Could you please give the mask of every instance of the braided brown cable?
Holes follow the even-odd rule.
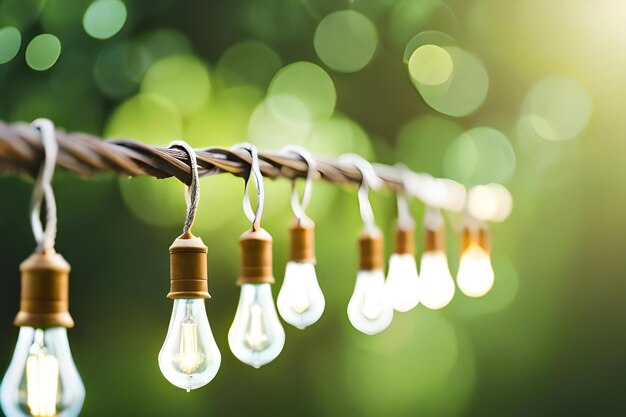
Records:
[[[175,177],[186,184],[190,183],[190,169],[187,154],[181,150],[147,145],[133,140],[123,139],[103,140],[95,136],[84,133],[70,133],[57,129],[56,135],[59,145],[58,166],[85,176],[108,172],[126,176],[152,176],[158,178]],[[39,133],[28,123],[17,123],[9,124],[0,120],[0,172],[6,172],[27,174],[34,177],[38,171],[43,157],[43,149]],[[240,177],[246,176],[249,170],[250,158],[249,154],[241,150],[232,151],[219,148],[196,149],[200,177],[227,172]],[[307,172],[307,164],[298,157],[289,153],[259,152],[262,175],[273,179],[281,177],[292,179],[300,177],[305,179]],[[362,176],[356,168],[329,160],[317,159],[317,172],[322,179],[335,183],[360,183]],[[402,186],[401,174],[391,167],[378,164],[378,173],[390,189],[397,190]]]
[[[187,185],[191,183],[191,170],[187,153],[180,149],[148,145],[129,139],[119,139],[105,140],[86,133],[70,133],[57,129],[56,133],[59,146],[57,166],[85,176],[101,173],[112,173],[123,176],[150,176],[158,178],[175,177]],[[16,173],[36,176],[43,158],[43,147],[39,133],[28,123],[7,123],[0,120],[0,173]],[[251,160],[250,154],[244,150],[231,150],[219,148],[196,149],[199,176],[205,176],[228,173],[245,178],[249,172]],[[261,175],[274,179],[279,178],[306,178],[308,170],[306,162],[293,153],[259,152]],[[361,172],[355,167],[332,160],[316,157],[317,177],[336,184],[360,184],[362,180]],[[373,163],[377,175],[383,180],[385,186],[392,191],[404,190],[404,181],[407,177],[407,168]],[[413,197],[421,197],[414,192]]]

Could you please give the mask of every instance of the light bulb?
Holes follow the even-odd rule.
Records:
[[[274,305],[270,283],[242,283],[239,302],[235,317],[228,334],[229,345],[234,355],[243,362],[257,368],[270,362],[280,354],[285,342],[285,333],[279,319]]]
[[[204,299],[175,299],[171,318],[166,338],[158,356],[159,366],[162,373],[169,382],[178,387],[189,391],[203,386],[209,383],[216,375],[221,363],[221,355],[212,333],[205,309]]]
[[[318,282],[314,265],[309,263],[297,262],[292,261],[287,263],[285,275],[277,300],[277,306],[281,316],[288,323],[298,328],[302,329],[316,322],[321,316],[325,307],[325,299]]]
[[[455,285],[449,270],[446,254],[440,249],[435,251],[428,251],[424,252],[421,259],[420,274],[418,289],[421,303],[425,306],[431,309],[439,309],[444,307],[449,304],[453,297],[455,292]]]
[[[85,396],[85,389],[72,357],[67,336],[66,328],[62,327],[35,328],[31,327],[21,327],[13,357],[3,380],[0,390],[0,403],[5,414],[10,417],[27,416],[44,416],[67,417],[78,416],[82,408]]]
[[[348,305],[348,316],[351,323],[357,330],[369,335],[377,334],[387,328],[391,322],[393,317],[393,309],[386,294],[385,285],[385,278],[382,270],[362,270],[358,272],[354,291],[352,296]]]
[[[457,276],[457,283],[462,292],[466,295],[472,297],[480,297],[489,292],[493,285],[494,281],[494,272],[491,263],[489,253],[476,244],[471,244],[463,253],[461,259],[459,269]]]
[[[414,308],[419,302],[419,288],[417,267],[414,255],[410,254],[401,254],[395,253],[390,256],[389,266],[386,283],[386,288],[392,306],[396,311],[405,312]]]

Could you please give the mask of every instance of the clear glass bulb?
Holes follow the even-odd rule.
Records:
[[[385,278],[382,270],[375,270],[371,271],[363,270],[358,272],[354,291],[352,296],[348,305],[348,314],[351,324],[358,330],[366,334],[371,335],[381,332],[388,327],[392,320],[393,316],[393,308],[389,300],[385,287]]]
[[[68,341],[66,327],[52,327],[44,329],[21,326],[17,343],[12,360],[2,382],[0,390],[0,403],[5,414],[10,417],[29,416],[42,416],[71,417],[78,416],[82,408],[85,396],[85,388],[72,357]]]
[[[390,258],[386,284],[386,289],[392,306],[396,311],[405,312],[411,310],[419,303],[418,275],[415,257],[411,254],[397,254],[393,253]]]
[[[216,375],[221,363],[221,355],[212,333],[206,313],[204,299],[175,299],[167,336],[158,356],[159,366],[162,373],[169,382],[178,387],[189,391],[203,386],[209,383]]]
[[[266,283],[259,284],[245,283],[241,285],[241,292],[238,307],[228,335],[229,345],[234,355],[243,362],[257,368],[270,362],[280,354],[285,342],[285,334],[274,305],[270,284]]]
[[[489,292],[493,285],[494,281],[494,273],[489,255],[486,251],[476,244],[472,244],[462,255],[457,276],[457,283],[462,292],[466,295],[472,297],[480,297]]]
[[[288,262],[286,268],[285,276],[277,299],[277,306],[281,316],[288,323],[300,329],[302,329],[315,323],[321,316],[325,307],[325,299],[318,282],[314,265],[309,263],[295,262]]]
[[[427,251],[422,255],[420,268],[419,289],[420,300],[423,305],[431,309],[439,309],[444,307],[449,304],[453,297],[455,292],[455,285],[448,266],[446,254],[442,251]]]

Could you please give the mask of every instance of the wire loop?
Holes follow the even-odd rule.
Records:
[[[185,185],[186,187],[185,198],[187,206],[187,212],[185,222],[183,228],[183,234],[186,234],[191,228],[194,222],[200,196],[198,167],[197,162],[197,158],[195,150],[185,141],[178,140],[170,143],[169,148],[179,148],[183,150],[188,154],[191,173],[191,182],[189,186]]]
[[[369,189],[378,190],[384,185],[383,181],[376,173],[371,163],[359,155],[348,153],[340,156],[339,161],[345,164],[352,165],[362,173],[362,180],[358,192],[358,197],[361,217],[366,228],[375,227],[375,223],[373,211],[369,199]]]
[[[317,168],[316,161],[308,151],[302,147],[297,145],[288,145],[281,151],[284,153],[291,153],[301,158],[307,165],[307,172],[303,194],[301,200],[299,197],[296,185],[296,177],[292,181],[292,185],[291,204],[294,215],[299,220],[308,218],[305,212],[311,199],[313,182],[315,176],[317,172]]]
[[[57,211],[55,198],[51,183],[55,168],[58,152],[58,144],[55,135],[55,128],[53,123],[48,119],[40,118],[35,120],[32,124],[39,133],[42,140],[44,152],[44,160],[40,169],[33,191],[31,199],[31,225],[36,242],[38,251],[54,249],[57,229]],[[46,203],[46,223],[44,228],[41,221],[41,208],[44,198]]]
[[[409,173],[410,173],[409,169],[403,164],[398,163],[395,167],[401,173],[402,186],[401,190],[398,191],[396,195],[397,201],[397,206],[398,214],[397,227],[402,230],[410,230],[415,228],[415,222],[410,211],[409,197],[407,193],[405,184]]]
[[[264,189],[263,178],[260,170],[258,154],[257,148],[253,145],[248,143],[241,143],[232,147],[231,150],[243,149],[250,153],[251,156],[250,171],[248,176],[245,180],[245,185],[243,203],[244,212],[249,220],[252,224],[252,230],[255,231],[260,229],[260,224],[264,206]],[[254,178],[257,190],[257,205],[256,210],[253,210],[249,195],[249,184],[251,178]]]

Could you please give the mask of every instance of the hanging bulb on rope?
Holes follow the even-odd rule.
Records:
[[[364,230],[359,240],[360,258],[360,265],[353,294],[348,305],[348,316],[351,323],[356,329],[366,334],[371,335],[379,333],[388,327],[393,317],[393,310],[385,288],[383,235],[374,222],[374,217],[368,195],[369,188],[378,189],[382,185],[382,181],[376,174],[371,164],[361,157],[353,154],[345,154],[339,159],[345,163],[355,166],[361,173],[363,178],[358,191],[358,197],[361,215],[364,225]]]
[[[392,306],[396,311],[405,312],[414,308],[419,302],[418,275],[415,257],[415,249],[414,240],[415,222],[411,216],[406,196],[399,192],[397,196],[398,212],[398,220],[395,232],[395,245],[394,252],[391,256],[389,262],[389,266],[386,283],[386,287]]]
[[[424,251],[422,255],[420,269],[420,275],[418,289],[421,303],[428,308],[433,309],[439,309],[444,307],[449,304],[453,297],[455,292],[455,285],[448,267],[447,258],[445,251],[445,234],[443,217],[438,209],[428,208],[424,218],[425,236],[425,240]]]
[[[492,288],[494,281],[494,272],[491,264],[490,251],[490,241],[489,232],[482,226],[476,229],[467,227],[463,230],[462,241],[462,254],[459,268],[457,276],[457,283],[461,291],[466,295],[472,297],[480,297],[488,293]]]
[[[212,333],[206,313],[204,299],[209,298],[207,272],[207,248],[200,238],[194,236],[190,230],[194,220],[199,198],[198,174],[196,156],[194,150],[184,142],[176,141],[169,146],[181,148],[189,155],[191,171],[191,183],[186,193],[187,207],[187,215],[182,235],[176,239],[169,249],[170,253],[170,266],[171,284],[168,298],[173,299],[174,304],[166,338],[158,356],[159,367],[165,378],[175,386],[189,391],[206,385],[216,376],[221,363],[221,355]]]
[[[304,193],[300,203],[294,179],[292,183],[292,208],[296,219],[290,230],[290,256],[286,268],[284,279],[277,300],[277,306],[281,316],[288,323],[298,328],[302,329],[315,323],[321,316],[325,307],[325,299],[318,282],[315,267],[315,223],[304,213],[311,195],[313,176],[316,171],[314,159],[301,147],[290,146],[283,151],[298,154],[307,163],[307,174]]]
[[[15,351],[0,388],[0,404],[5,414],[12,417],[27,416],[46,416],[71,417],[79,415],[85,398],[85,389],[72,357],[66,329],[73,327],[74,323],[68,311],[69,265],[61,255],[55,252],[54,245],[56,234],[56,204],[51,184],[58,148],[53,125],[48,119],[39,119],[32,123],[40,133],[44,147],[44,162],[33,191],[31,211],[31,223],[38,246],[34,254],[20,265],[21,279],[21,295],[20,310],[14,322],[20,329]],[[46,228],[41,225],[40,212],[44,197],[46,204]]]
[[[285,342],[285,333],[277,314],[270,286],[274,283],[272,267],[272,239],[270,234],[260,226],[264,200],[264,188],[256,148],[247,144],[238,145],[233,149],[245,149],[250,155],[250,174],[246,180],[244,199],[244,211],[252,224],[252,229],[241,235],[239,242],[241,249],[241,271],[236,283],[242,287],[235,317],[228,334],[229,345],[232,352],[239,360],[256,368],[260,367],[274,360],[281,352]],[[256,211],[253,211],[248,194],[248,187],[252,176],[256,184],[258,198]]]

